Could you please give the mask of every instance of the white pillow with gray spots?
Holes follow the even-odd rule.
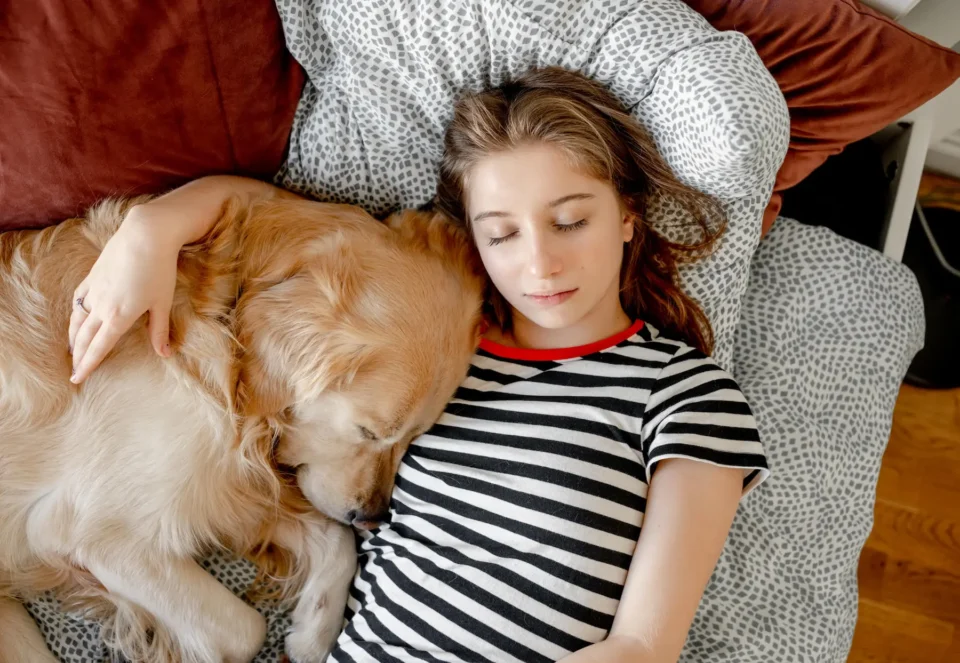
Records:
[[[782,96],[745,36],[718,32],[678,0],[449,0],[277,0],[289,47],[310,76],[294,121],[288,160],[276,182],[322,200],[361,204],[377,214],[426,202],[433,196],[443,130],[460,93],[496,84],[537,64],[576,68],[610,85],[650,131],[668,162],[683,180],[721,199],[731,223],[721,248],[708,260],[683,272],[685,286],[702,302],[716,329],[718,362],[734,371],[755,410],[774,473],[769,482],[743,502],[728,545],[705,596],[682,659],[686,663],[843,662],[850,641],[856,609],[856,561],[869,528],[874,487],[896,389],[922,334],[922,308],[912,275],[879,255],[833,235],[781,219],[756,253],[761,218],[788,141],[788,120]],[[94,625],[57,611],[52,599],[29,605],[56,654],[66,663],[98,663],[106,657]],[[248,565],[215,555],[204,565],[239,595],[253,576]],[[270,622],[269,642],[257,660],[275,662],[281,654],[286,616],[271,606],[260,606]],[[653,221],[667,229],[678,213],[668,202],[659,208]]]
[[[772,472],[767,482],[743,500],[721,560],[704,597],[681,661],[687,663],[841,663],[847,660],[857,616],[857,570],[860,553],[870,531],[880,462],[889,437],[894,402],[910,361],[923,344],[924,326],[923,304],[916,278],[908,268],[833,232],[780,217],[753,257],[735,345],[736,377],[754,411]]]
[[[721,199],[731,223],[720,249],[710,258],[684,271],[684,285],[701,302],[712,321],[717,341],[715,359],[732,369],[733,341],[751,256],[759,239],[761,218],[789,140],[789,120],[783,96],[745,35],[719,32],[679,0],[392,0],[277,0],[290,49],[310,77],[296,113],[287,162],[277,181],[284,186],[326,201],[360,204],[379,216],[398,208],[418,206],[433,198],[444,130],[458,97],[520,75],[533,66],[557,65],[578,70],[607,84],[647,127],[667,161],[682,180]],[[668,204],[660,207],[649,221],[667,230],[679,213]]]

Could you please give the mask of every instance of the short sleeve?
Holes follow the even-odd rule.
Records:
[[[644,415],[641,435],[642,457],[649,483],[658,462],[670,458],[686,458],[725,467],[739,467],[744,469],[743,495],[767,478],[769,471],[753,413],[735,380],[709,357],[694,348],[682,346],[661,371],[653,385]]]

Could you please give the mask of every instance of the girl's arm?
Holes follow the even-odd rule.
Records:
[[[265,182],[234,176],[210,176],[192,182],[130,210],[87,276],[75,290],[69,330],[69,339],[73,362],[73,383],[82,382],[99,364],[116,343],[144,313],[148,313],[150,338],[156,352],[162,356],[170,356],[169,320],[176,280],[177,257],[182,246],[203,237],[215,223],[225,202],[232,196],[268,197],[274,195],[294,196]]]
[[[679,458],[661,460],[651,480],[644,520],[617,613],[608,638],[562,659],[560,663],[676,663],[679,657],[703,593],[724,546],[743,488],[743,469],[714,466],[708,463]]]
[[[295,195],[268,183],[244,177],[225,175],[216,175],[198,179],[131,209],[124,221],[124,225],[139,225],[141,231],[159,240],[176,245],[178,251],[182,246],[201,239],[210,229],[218,218],[222,207],[231,196],[244,196],[255,199],[276,195],[296,197]]]

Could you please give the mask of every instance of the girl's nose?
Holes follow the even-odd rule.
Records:
[[[528,268],[531,275],[541,279],[548,278],[560,272],[562,268],[562,262],[559,254],[548,237],[539,236],[532,239],[528,258]]]

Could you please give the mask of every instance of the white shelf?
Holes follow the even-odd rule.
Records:
[[[909,231],[931,135],[933,120],[932,106],[927,105],[911,114],[908,118],[880,132],[872,138],[883,148],[883,165],[888,174],[893,173],[887,205],[887,214],[882,233],[882,249],[884,254],[897,261],[901,261]]]
[[[901,261],[914,210],[924,165],[949,172],[960,167],[960,153],[952,143],[959,138],[960,126],[960,81],[948,90],[911,113],[899,122],[876,135],[873,139],[883,146],[883,161],[888,173],[894,172],[883,235],[883,253]],[[960,0],[868,0],[874,6],[887,4],[886,11],[897,18],[904,27],[931,39],[948,48],[960,40]]]

